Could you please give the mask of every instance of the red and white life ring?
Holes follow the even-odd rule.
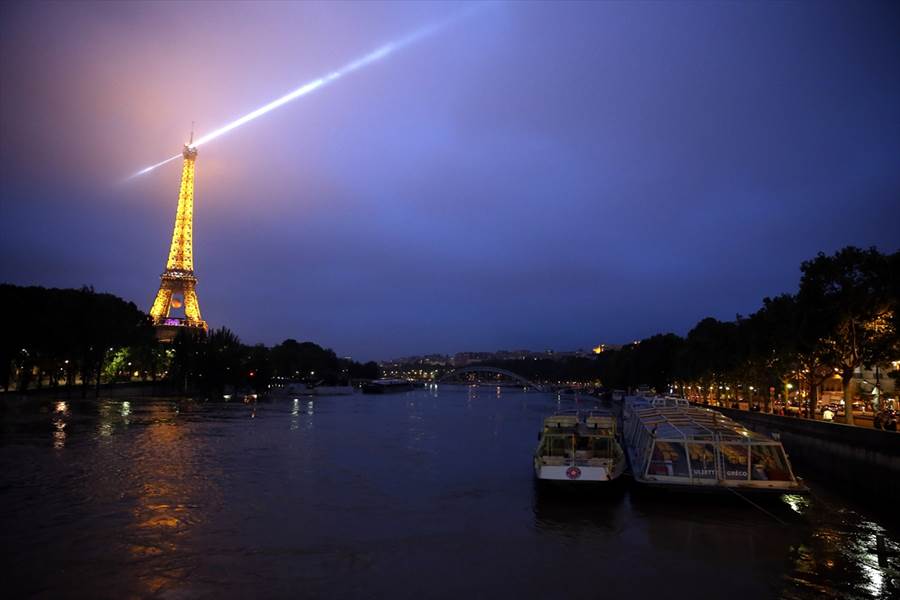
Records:
[[[576,479],[580,478],[581,474],[581,470],[576,466],[570,466],[566,471],[566,476],[570,479]]]

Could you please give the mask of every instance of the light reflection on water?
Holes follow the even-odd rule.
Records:
[[[810,504],[807,496],[795,494],[784,494],[781,498],[794,512],[801,515],[808,509]]]
[[[299,429],[299,420],[300,408],[299,399],[294,398],[292,402],[291,419],[291,423],[290,428],[292,431]]]
[[[53,427],[53,447],[57,450],[61,450],[65,448],[66,434],[66,423],[65,419],[69,414],[68,404],[64,401],[57,401],[54,406]]]
[[[566,578],[566,598],[595,598],[601,580],[605,595],[703,597],[699,590],[725,590],[736,598],[889,598],[898,596],[898,532],[816,486],[814,497],[788,495],[773,509],[786,526],[748,505],[721,499],[659,499],[622,486],[600,497],[536,494],[531,477],[531,454],[541,417],[564,400],[531,392],[445,385],[406,394],[227,403],[141,399],[80,402],[54,401],[43,411],[5,413],[0,436],[1,501],[0,534],[17,548],[8,565],[14,588],[52,596],[76,589],[84,596],[294,596],[298,594],[363,597],[557,596],[565,573],[589,573],[589,578]]]

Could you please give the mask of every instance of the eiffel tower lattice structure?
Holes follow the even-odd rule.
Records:
[[[197,279],[194,275],[192,241],[194,178],[197,149],[193,145],[193,132],[190,142],[184,146],[183,153],[184,160],[175,223],[166,269],[162,274],[160,286],[150,311],[150,315],[157,330],[157,337],[164,341],[173,340],[180,328],[195,328],[207,331],[207,325],[201,316],[196,290]],[[179,312],[183,307],[183,317]]]

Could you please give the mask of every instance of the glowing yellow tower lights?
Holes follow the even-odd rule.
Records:
[[[195,164],[198,150],[193,143],[193,132],[190,142],[184,146],[182,154],[184,159],[174,228],[166,268],[162,275],[159,289],[150,311],[150,315],[161,339],[173,339],[179,327],[190,327],[207,329],[207,325],[201,316],[196,291],[197,279],[194,275],[192,241]],[[172,316],[172,310],[181,308],[183,304],[184,318]]]

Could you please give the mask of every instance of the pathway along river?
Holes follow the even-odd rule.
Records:
[[[774,509],[780,522],[734,497],[708,499],[648,497],[628,487],[607,497],[550,499],[535,494],[530,461],[542,417],[557,407],[557,397],[531,392],[445,386],[395,395],[282,399],[255,404],[163,399],[36,401],[0,412],[0,530],[4,551],[4,596],[115,598],[329,597],[390,598],[708,598],[890,598],[900,590],[900,531],[814,483],[814,498],[787,497]]]

